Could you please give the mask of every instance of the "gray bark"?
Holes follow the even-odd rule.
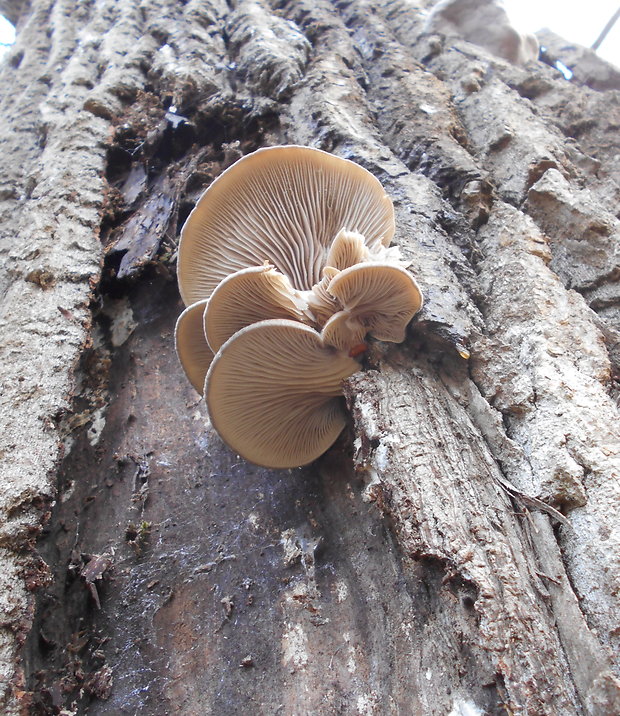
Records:
[[[3,462],[0,490],[0,702],[5,713],[165,714],[620,714],[620,528],[620,427],[618,416],[620,304],[618,250],[620,98],[611,67],[598,85],[592,63],[570,82],[544,61],[517,68],[460,39],[424,34],[421,4],[404,0],[309,1],[35,0],[0,3],[0,10],[17,22],[18,39],[1,70],[0,303],[0,452]],[[425,295],[425,305],[403,345],[374,344],[363,367],[344,387],[352,419],[348,430],[322,459],[304,469],[272,471],[246,464],[221,443],[176,361],[171,333],[181,306],[173,270],[178,229],[202,189],[236,158],[262,145],[306,143],[357,161],[378,176],[396,205],[398,243]],[[562,50],[547,40],[549,63]]]

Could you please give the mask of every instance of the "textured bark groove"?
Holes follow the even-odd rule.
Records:
[[[2,71],[0,282],[0,452],[4,463],[0,495],[0,702],[5,713],[114,713],[601,714],[620,713],[618,615],[620,589],[618,377],[620,373],[618,87],[614,70],[547,34],[545,61],[570,57],[577,81],[569,82],[542,60],[519,68],[459,39],[423,33],[423,3],[400,0],[113,1],[35,0],[0,3],[0,10],[18,23],[18,38]],[[174,278],[177,231],[203,189],[237,158],[259,147],[280,143],[310,144],[357,161],[379,177],[396,205],[397,241],[424,293],[425,305],[402,346],[373,345],[362,370],[344,386],[351,413],[350,429],[323,458],[302,470],[270,471],[246,464],[221,444],[173,355],[172,331],[181,306]]]

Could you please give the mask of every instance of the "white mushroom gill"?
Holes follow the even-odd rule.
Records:
[[[341,270],[347,268],[370,258],[370,253],[368,248],[365,244],[364,236],[357,232],[348,231],[345,229],[341,229],[336,236],[333,241],[326,258],[326,266]]]
[[[272,318],[294,319],[306,323],[312,323],[307,302],[298,292],[293,289],[288,278],[268,265],[240,270],[230,275],[219,284],[209,299],[207,309],[204,313],[204,333],[211,349],[215,352],[236,332],[253,323]]]
[[[313,461],[329,448],[344,427],[345,417],[342,395],[342,380],[359,370],[359,364],[347,355],[325,346],[316,330],[295,321],[277,319],[263,321],[244,328],[227,341],[218,352],[207,374],[205,397],[212,423],[220,435],[231,448],[247,459],[259,465],[281,468],[296,467]]]
[[[422,295],[417,284],[409,272],[403,268],[392,264],[362,263],[341,271],[330,283],[328,290],[340,303],[347,312],[347,320],[339,323],[341,329],[347,321],[352,330],[351,347],[357,345],[359,333],[356,323],[364,327],[374,337],[380,340],[399,343],[405,339],[406,328],[413,317],[422,307]],[[342,329],[338,335],[342,342]]]
[[[366,349],[365,335],[396,342],[404,341],[406,326],[422,304],[421,292],[399,257],[397,247],[387,248],[395,229],[392,203],[375,177],[354,163],[308,147],[286,146],[258,150],[226,170],[203,195],[183,228],[179,251],[178,278],[182,299],[191,305],[179,316],[175,336],[180,361],[193,387],[203,393],[213,425],[228,445],[251,462],[271,468],[298,467],[317,458],[332,445],[346,423],[341,382],[361,368],[355,357]]]
[[[336,313],[326,322],[321,333],[321,337],[326,345],[330,345],[343,352],[349,353],[354,349],[362,344],[369,329],[367,325],[355,315],[348,311],[343,310]]]
[[[313,317],[317,327],[323,326],[329,318],[329,317],[342,308],[341,304],[329,292],[329,286],[333,278],[339,271],[330,267],[325,267],[323,274],[323,278],[309,291],[303,292],[303,296]]]
[[[264,148],[239,160],[212,183],[191,213],[182,231],[178,263],[178,277],[181,294],[186,305],[208,298],[220,281],[231,273],[267,261],[288,277],[296,290],[310,290],[320,279],[327,252],[337,234],[342,228],[360,233],[370,249],[388,245],[394,233],[394,216],[392,203],[376,178],[357,164],[316,149],[296,146]]]

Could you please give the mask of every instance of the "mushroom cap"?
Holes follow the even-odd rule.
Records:
[[[342,270],[368,259],[370,254],[368,248],[365,244],[363,235],[357,232],[349,231],[342,229],[336,236],[329,250],[326,260],[327,267],[333,267],[339,270]]]
[[[353,348],[362,344],[369,328],[350,311],[344,310],[336,313],[326,322],[321,333],[321,337],[326,345],[330,345],[341,351],[348,353]]]
[[[210,297],[204,316],[204,334],[210,347],[214,353],[236,332],[249,325],[263,320],[281,318],[310,322],[307,313],[307,303],[292,287],[288,279],[269,265],[243,269],[225,278],[217,287]]]
[[[324,345],[318,333],[309,326],[285,319],[273,319],[250,325],[233,335],[218,352],[209,370],[205,385],[205,397],[212,424],[226,443],[239,454],[253,463],[270,468],[292,468],[310,463],[330,447],[346,424],[341,381],[360,369],[355,360]]]
[[[178,318],[175,329],[175,348],[181,364],[188,379],[194,388],[199,394],[203,393],[204,383],[207,372],[214,356],[207,342],[203,329],[203,315],[208,301],[204,300],[192,305],[185,309]]]
[[[401,343],[404,339],[407,325],[422,306],[422,295],[416,282],[408,271],[394,264],[369,262],[356,265],[342,271],[330,282],[328,290],[356,320],[366,327],[366,331],[379,340]]]
[[[362,233],[369,248],[389,244],[395,230],[393,205],[380,183],[373,175],[355,163],[313,148],[291,145],[261,149],[244,157],[226,170],[205,191],[188,218],[181,233],[177,271],[181,295],[187,305],[209,297],[218,284],[230,273],[268,261],[289,278],[295,290],[308,290],[319,281],[329,248],[340,229]]]

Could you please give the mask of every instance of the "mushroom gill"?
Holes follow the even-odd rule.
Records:
[[[273,468],[289,468],[304,465],[316,459],[331,446],[345,425],[345,414],[342,395],[342,381],[360,369],[359,363],[345,354],[324,345],[319,334],[312,328],[296,321],[281,319],[272,319],[253,324],[239,331],[224,344],[215,357],[207,375],[205,397],[212,424],[225,442],[240,455],[256,464]]]
[[[199,200],[183,227],[179,249],[178,274],[180,293],[186,305],[209,297],[218,284],[231,273],[268,261],[288,277],[295,289],[307,291],[319,282],[330,246],[341,228],[361,234],[370,249],[388,245],[395,230],[393,205],[378,180],[361,166],[317,149],[292,145],[261,149],[240,159],[212,183]]]
[[[341,304],[329,292],[329,286],[333,278],[340,273],[338,269],[328,266],[323,269],[323,277],[318,283],[314,285],[310,291],[302,292],[306,301],[315,323],[318,327],[323,326],[331,316],[342,308]]]
[[[379,340],[400,343],[405,339],[407,325],[422,306],[422,295],[417,284],[409,272],[402,267],[392,264],[371,263],[358,264],[342,271],[330,282],[328,292],[338,300],[345,310],[333,316],[329,323],[325,325],[324,339],[341,350],[348,350],[359,344],[364,335],[368,333]]]
[[[364,237],[361,233],[341,229],[336,236],[333,241],[326,258],[326,266],[342,270],[368,259],[370,255],[369,248],[365,245]]]
[[[321,336],[325,345],[330,345],[341,351],[348,353],[354,348],[362,344],[368,331],[368,327],[352,313],[346,310],[342,310],[334,314],[325,324],[321,332]]]
[[[283,318],[296,320],[307,323],[311,322],[306,301],[290,284],[289,279],[269,265],[252,267],[233,273],[222,281],[211,295],[204,313],[204,334],[211,349],[215,352],[235,333],[248,325],[267,319]]]

